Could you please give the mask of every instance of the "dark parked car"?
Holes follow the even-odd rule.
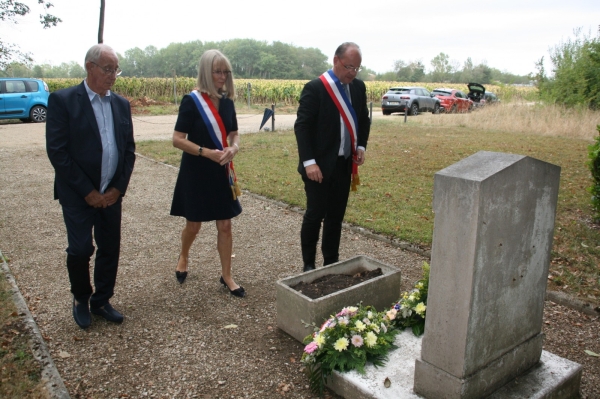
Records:
[[[497,96],[493,93],[488,91],[486,91],[484,95],[484,98],[480,100],[480,104],[482,103],[485,105],[491,105],[499,103],[500,101]]]
[[[469,99],[465,93],[459,90],[452,89],[448,88],[440,88],[433,90],[432,95],[436,96],[440,101],[441,105],[445,112],[451,113],[455,113],[460,112],[462,113],[470,111],[473,107],[473,101]]]
[[[45,122],[47,114],[47,106],[49,91],[47,84],[42,80],[22,78],[0,78],[0,119],[19,119],[25,122]]]
[[[410,115],[417,115],[419,112],[430,111],[435,114],[439,113],[440,109],[440,101],[436,97],[432,97],[428,90],[422,87],[393,87],[384,94],[381,101],[383,115],[389,115],[394,112],[405,112],[406,109]]]

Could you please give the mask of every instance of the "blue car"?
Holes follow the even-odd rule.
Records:
[[[47,85],[44,81],[36,79],[20,78],[0,78],[0,119],[19,119],[24,122],[45,122],[47,115],[47,106],[49,94],[49,90]]]

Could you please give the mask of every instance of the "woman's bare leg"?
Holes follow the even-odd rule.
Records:
[[[232,278],[231,268],[232,242],[232,228],[231,219],[226,220],[217,220],[216,225],[218,232],[217,245],[222,267],[222,275],[223,279],[231,291],[239,288],[239,287]]]
[[[187,271],[188,265],[189,252],[192,245],[201,227],[201,222],[192,222],[186,219],[186,224],[181,234],[181,249],[176,270],[182,272]]]

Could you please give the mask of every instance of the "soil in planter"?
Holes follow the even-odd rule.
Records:
[[[365,270],[354,275],[336,274],[327,275],[319,278],[309,283],[303,282],[289,287],[312,299],[316,299],[353,286],[373,278],[383,275],[381,268],[378,268],[373,270]]]

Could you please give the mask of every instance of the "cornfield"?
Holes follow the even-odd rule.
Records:
[[[297,105],[301,92],[306,81],[298,80],[271,80],[249,79],[236,79],[235,84],[237,100],[246,103],[250,94],[250,103],[266,105],[272,104],[293,106]],[[174,95],[179,99],[185,94],[190,92],[196,86],[196,78],[177,77],[175,87],[173,78],[149,78],[119,77],[113,88],[115,92],[130,99],[146,97],[156,100],[167,101],[173,101]],[[366,81],[367,97],[369,102],[379,103],[383,95],[390,87],[399,86],[422,86],[431,91],[436,88],[445,87],[464,91],[468,90],[465,84],[432,83],[387,82],[378,81]],[[486,89],[495,93],[503,102],[520,101],[534,101],[538,99],[538,90],[533,87],[522,87],[502,85],[485,85]],[[80,84],[80,79],[46,79],[50,92]]]

